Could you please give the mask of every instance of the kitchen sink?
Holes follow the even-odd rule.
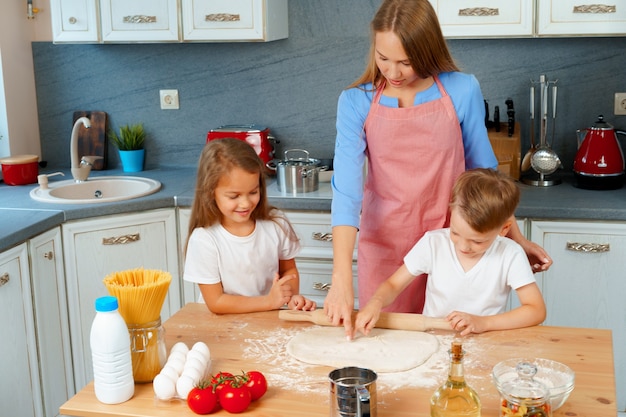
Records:
[[[155,180],[143,177],[121,176],[111,176],[109,177],[101,177],[89,178],[87,181],[78,183],[73,180],[68,180],[56,182],[50,182],[47,187],[40,186],[32,190],[30,193],[31,198],[37,201],[49,203],[76,204],[89,204],[122,201],[136,198],[152,194],[158,191],[161,187],[161,183]]]

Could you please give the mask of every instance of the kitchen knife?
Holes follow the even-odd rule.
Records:
[[[512,137],[514,133],[515,117],[515,113],[513,101],[510,97],[504,102],[507,106],[508,126],[508,137]]]
[[[453,330],[448,321],[442,318],[437,318],[427,317],[420,314],[404,313],[393,313],[381,312],[375,327],[380,328],[404,330],[423,331],[431,329],[448,330]],[[323,309],[317,309],[313,311],[289,310],[279,310],[279,319],[289,321],[310,322],[318,325],[327,326],[333,325],[324,313]],[[351,319],[355,319],[357,311],[354,311]]]

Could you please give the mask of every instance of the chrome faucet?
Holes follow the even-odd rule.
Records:
[[[91,128],[91,121],[86,117],[80,117],[75,122],[72,130],[70,146],[71,150],[71,172],[73,177],[76,182],[81,182],[86,181],[91,171],[93,160],[91,161],[85,162],[85,157],[79,160],[78,149],[78,134],[81,123],[87,128]]]

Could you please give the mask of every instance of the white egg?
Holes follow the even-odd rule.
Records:
[[[181,361],[185,361],[186,359],[187,353],[184,353],[180,351],[176,351],[169,354],[168,361],[171,359],[177,358],[183,360]]]
[[[198,384],[202,377],[202,373],[197,369],[192,367],[188,367],[187,369],[186,367],[181,376],[181,377],[185,376],[189,376],[192,380],[194,384],[194,386]]]
[[[180,375],[171,365],[167,365],[161,370],[160,374],[162,374],[170,378],[172,381],[176,382],[178,378]]]
[[[174,344],[170,351],[170,353],[178,351],[184,354],[186,354],[189,350],[188,346],[183,342],[178,342]]]
[[[160,373],[154,377],[153,382],[153,389],[155,394],[158,399],[164,400],[168,400],[176,396],[177,392],[176,383],[166,375]]]
[[[211,359],[210,351],[209,347],[203,342],[199,341],[200,342],[197,342],[193,345],[191,350],[196,351],[198,351],[203,354],[205,358],[207,361]]]
[[[200,375],[203,375],[206,368],[205,364],[202,360],[194,358],[190,358],[186,361],[183,372],[188,369],[193,369],[197,370]]]
[[[183,399],[187,399],[189,392],[193,389],[195,385],[192,379],[189,375],[181,375],[178,379],[176,383],[176,391],[179,397]]]
[[[201,362],[201,363],[203,367],[205,366],[207,362],[207,358],[200,352],[195,350],[190,350],[186,358],[186,362],[192,360],[192,359]]]
[[[182,374],[183,368],[184,370],[185,360],[178,358],[171,358],[173,359],[168,359],[166,366],[170,366],[176,371],[178,375]]]

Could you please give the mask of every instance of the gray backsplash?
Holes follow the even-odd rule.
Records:
[[[33,43],[33,49],[43,158],[53,167],[69,167],[69,141],[73,112],[77,110],[97,110],[108,112],[110,125],[115,128],[128,123],[144,122],[147,133],[147,166],[195,166],[208,130],[224,124],[253,123],[268,126],[279,141],[278,156],[286,149],[305,148],[316,158],[332,157],[334,147],[336,103],[339,92],[363,71],[369,43],[368,24],[379,2],[359,0],[332,2],[292,0],[289,5],[289,39],[266,43],[129,44],[105,45],[55,45],[51,43]],[[522,131],[522,154],[528,147],[529,82],[545,73],[550,80],[558,79],[558,113],[554,146],[566,169],[570,169],[576,150],[576,129],[591,125],[598,114],[604,114],[607,120],[619,128],[626,129],[626,116],[613,116],[613,93],[626,91],[626,38],[580,38],[449,40],[449,45],[462,70],[476,75],[492,112],[496,105],[500,106],[502,120],[506,120],[506,97],[513,99]],[[180,110],[160,110],[159,89],[179,89]],[[119,165],[117,152],[109,146],[109,168]]]

